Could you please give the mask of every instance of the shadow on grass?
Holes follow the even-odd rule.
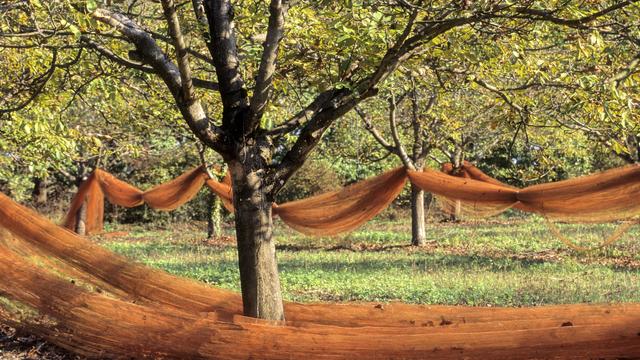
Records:
[[[325,251],[332,252],[347,251],[359,253],[366,252],[382,252],[397,249],[410,249],[414,247],[411,245],[400,245],[396,244],[388,245],[379,245],[363,243],[356,243],[352,244],[338,244],[329,246],[317,245],[302,245],[284,244],[276,245],[276,249],[279,251],[299,252],[304,251]]]
[[[356,273],[402,271],[410,270],[420,272],[453,272],[468,273],[474,271],[501,273],[522,272],[547,265],[554,267],[554,271],[580,272],[591,266],[598,267],[621,273],[640,274],[640,269],[613,263],[609,264],[592,263],[578,264],[573,262],[574,257],[569,264],[566,259],[553,252],[550,257],[543,253],[521,254],[508,253],[478,254],[462,254],[434,253],[428,249],[421,248],[414,251],[398,252],[387,250],[400,250],[414,248],[409,245],[387,245],[372,247],[366,244],[368,248],[360,249],[360,244],[341,244],[332,246],[294,245],[281,245],[276,248],[280,251],[279,268],[283,272],[290,272],[314,270],[327,272],[338,271],[346,271]],[[237,274],[237,260],[219,259],[221,252],[234,251],[233,246],[223,249],[205,246],[195,247],[189,244],[144,243],[144,246],[137,246],[133,249],[123,248],[119,252],[136,260],[142,260],[147,256],[161,262],[158,266],[170,272],[193,277],[194,271],[197,278],[214,274],[207,269],[218,268],[215,272],[227,280],[231,274]],[[188,259],[194,253],[199,254],[195,259]]]
[[[465,272],[476,271],[502,273],[510,273],[516,271],[527,271],[533,267],[538,267],[546,262],[538,259],[529,260],[502,258],[495,258],[486,256],[440,255],[418,256],[414,256],[400,259],[396,258],[386,259],[363,257],[359,259],[343,259],[332,257],[328,259],[280,258],[278,266],[281,272],[295,272],[312,270],[325,272],[344,271],[363,274],[368,273],[389,272],[395,269],[400,271],[441,272]],[[214,260],[210,261],[202,260],[165,263],[160,266],[164,269],[175,274],[194,274],[194,272],[212,274],[205,270],[215,268],[220,277],[227,278],[232,274],[237,274],[237,261],[221,260]]]

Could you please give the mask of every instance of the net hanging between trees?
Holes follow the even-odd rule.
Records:
[[[638,173],[632,169],[638,166],[633,165],[626,168],[613,169],[602,173],[566,181],[529,187],[530,193],[524,195],[525,200],[536,196],[540,205],[537,209],[519,201],[512,206],[517,210],[537,212],[545,217],[545,223],[552,234],[566,245],[577,251],[584,252],[602,248],[612,244],[629,231],[631,227],[637,224],[637,214],[633,203],[638,190],[634,180]],[[562,233],[560,229],[553,221],[555,219],[571,222],[607,222],[615,220],[631,220],[618,225],[616,229],[597,246],[589,247],[578,245]],[[445,197],[437,196],[438,203],[444,211],[453,214],[458,208],[465,216],[476,217],[487,217],[504,211],[504,206],[493,206],[489,204],[482,204],[465,202]],[[443,164],[442,171],[447,174],[479,181],[509,188],[520,191],[487,175],[466,160],[460,168],[455,170],[451,163]],[[605,202],[619,202],[625,194],[631,197],[624,201],[632,203],[629,205],[619,204],[610,208]],[[547,198],[553,200],[548,206],[556,206],[556,211],[550,213],[545,207],[545,198],[543,194],[547,191]],[[575,203],[580,203],[581,208],[576,209]],[[601,211],[596,211],[599,206]]]
[[[633,165],[577,178],[527,187],[520,189],[502,183],[490,177],[469,163],[465,163],[455,176],[451,175],[453,170],[450,164],[445,164],[442,171],[428,170],[417,172],[400,167],[332,192],[273,206],[273,213],[278,216],[289,226],[305,234],[318,236],[333,235],[354,230],[380,213],[396,198],[408,180],[425,191],[435,194],[444,211],[453,213],[457,207],[466,215],[484,217],[497,214],[511,208],[539,214],[548,219],[575,222],[607,222],[632,219],[640,214],[640,166]],[[172,210],[191,200],[204,185],[220,197],[228,210],[233,211],[233,193],[229,175],[221,182],[208,178],[203,168],[199,167],[183,174],[175,179],[144,192],[102,170],[96,170],[81,186],[72,203],[64,223],[66,228],[75,229],[81,213],[85,216],[86,229],[88,233],[100,232],[103,227],[104,199],[124,207],[134,207],[145,203],[157,210]],[[615,231],[614,238],[619,237],[624,231]],[[622,224],[621,229],[628,229],[629,224]],[[551,225],[552,232],[556,232],[556,227]],[[605,243],[613,242],[610,237]],[[86,212],[80,212],[84,205]]]
[[[441,189],[448,188],[443,193],[434,188],[434,193],[445,198],[443,202],[461,200],[469,215],[474,215],[474,211],[480,216],[487,211],[503,211],[509,208],[540,214],[548,218],[572,222],[607,222],[632,218],[640,214],[640,165],[631,165],[567,180],[536,185],[520,189],[505,184],[485,174],[472,164],[465,162],[457,176],[457,180],[446,177],[439,182],[450,184],[454,181],[458,184],[457,189],[444,185]],[[431,176],[421,176],[422,180],[409,177],[413,183],[422,182],[426,192],[436,178],[444,177],[429,169]],[[453,171],[450,165],[444,164],[442,173],[447,174]]]

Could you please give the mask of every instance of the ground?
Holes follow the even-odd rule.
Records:
[[[541,219],[529,218],[461,223],[430,223],[427,228],[428,242],[426,247],[418,249],[410,246],[410,226],[404,221],[375,221],[346,236],[330,238],[311,238],[300,235],[277,223],[276,239],[280,274],[285,298],[292,301],[385,301],[397,300],[412,303],[484,306],[532,306],[545,304],[622,302],[640,302],[640,245],[636,242],[640,229],[634,229],[610,247],[585,253],[574,252],[551,234]],[[140,227],[117,227],[110,230],[129,232],[98,238],[105,246],[132,258],[181,276],[191,277],[216,286],[236,290],[240,288],[234,239],[230,237],[207,242],[203,242],[202,225],[186,228],[182,225],[174,225],[162,230],[146,230]],[[584,245],[596,245],[612,231],[616,225],[577,225],[560,227],[564,233]]]
[[[430,222],[427,228],[428,245],[419,249],[410,246],[410,225],[404,220],[377,220],[348,235],[330,238],[311,238],[299,235],[280,223],[276,224],[276,238],[281,279],[285,299],[292,301],[400,301],[414,303],[481,306],[533,306],[545,304],[631,302],[640,302],[640,245],[637,240],[640,230],[635,228],[612,246],[584,253],[571,250],[548,231],[544,222],[538,218],[505,218],[490,221],[454,223]],[[187,224],[151,225],[147,227],[126,225],[110,225],[104,235],[93,237],[96,241],[113,250],[136,260],[181,276],[191,277],[219,287],[239,290],[235,242],[229,224],[225,229],[225,236],[212,240],[204,240],[204,224]],[[9,327],[0,330],[0,359],[70,359],[75,358],[33,337],[16,335]],[[616,225],[561,225],[562,231],[582,245],[596,245],[612,232]]]
[[[71,354],[50,344],[43,340],[31,335],[25,334],[18,334],[14,329],[0,325],[0,359],[5,360],[78,360],[82,358]]]

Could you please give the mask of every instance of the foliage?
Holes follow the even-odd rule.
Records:
[[[339,189],[343,183],[342,179],[338,175],[326,160],[312,160],[306,162],[298,173],[296,173],[279,194],[278,199],[280,203],[297,200],[305,198],[322,193]]]
[[[637,72],[633,64],[638,45],[639,31],[634,17],[638,5],[616,14],[616,21],[601,27],[565,27],[546,21],[523,23],[515,18],[455,28],[430,40],[424,51],[410,59],[381,86],[381,96],[364,106],[384,123],[385,96],[410,90],[409,75],[421,91],[422,121],[439,126],[429,129],[435,147],[451,153],[455,142],[465,142],[467,157],[494,170],[499,177],[523,182],[548,181],[610,165],[601,146],[618,154],[635,156],[638,131],[633,111],[637,106]],[[85,174],[84,166],[127,166],[118,162],[143,159],[156,147],[166,149],[187,136],[178,113],[157,75],[137,69],[107,57],[97,46],[129,62],[137,61],[133,47],[110,33],[113,29],[89,16],[92,11],[106,5],[99,1],[88,1],[83,12],[77,3],[67,1],[33,2],[29,6],[12,8],[0,22],[3,36],[0,51],[4,71],[0,72],[4,107],[26,107],[2,118],[0,126],[0,182],[21,188],[13,196],[26,197],[29,179],[60,171],[78,178]],[[368,1],[322,2],[297,2],[289,8],[278,67],[273,79],[273,102],[269,102],[262,125],[267,131],[293,115],[319,93],[332,87],[350,87],[377,66],[406,23],[409,11],[401,6]],[[350,112],[326,133],[316,158],[328,159],[338,174],[349,182],[372,175],[397,164],[362,131],[359,117]],[[265,2],[244,0],[234,4],[239,49],[243,57],[239,70],[251,89],[255,80],[267,25]],[[205,81],[215,81],[217,76],[205,67],[210,64],[204,27],[193,15],[192,3],[184,3],[179,13],[184,36],[188,38],[194,76]],[[130,15],[174,56],[159,4],[109,3],[113,9]],[[579,18],[593,12],[592,5],[538,1],[525,4],[533,9],[554,8],[556,17]],[[217,124],[221,109],[217,92],[202,90],[197,95]],[[491,10],[491,2],[477,2],[457,10],[461,16]],[[17,36],[39,24],[44,36]],[[400,120],[401,136],[407,138],[406,109],[400,109],[404,114]],[[276,152],[296,141],[296,134],[289,134]],[[425,109],[430,93],[437,97],[436,107]],[[436,2],[430,5],[434,13],[447,4]],[[418,17],[424,21],[433,15],[427,9]],[[37,95],[34,103],[25,103],[30,95]]]

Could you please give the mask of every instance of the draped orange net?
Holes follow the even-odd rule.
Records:
[[[588,251],[607,246],[618,240],[633,226],[638,222],[637,217],[640,204],[637,200],[640,190],[638,178],[640,168],[636,165],[610,170],[596,174],[559,182],[537,185],[521,189],[509,186],[487,175],[469,162],[464,162],[460,168],[455,170],[451,163],[443,164],[442,171],[447,174],[454,174],[458,177],[475,180],[514,191],[514,197],[510,202],[507,196],[506,201],[497,203],[486,201],[471,201],[456,197],[437,197],[444,212],[453,213],[459,210],[463,214],[474,217],[483,217],[499,213],[511,207],[524,211],[534,212],[544,216],[546,225],[554,236],[573,249],[579,251]],[[577,245],[561,232],[560,228],[554,224],[553,219],[572,222],[609,222],[615,220],[631,220],[620,224],[602,243],[594,247],[589,247]]]
[[[528,352],[540,357],[562,356],[578,358],[594,355],[616,357],[640,354],[640,304],[582,305],[519,309],[491,309],[393,304],[285,304],[287,323],[275,323],[241,317],[241,299],[237,294],[148,268],[112,253],[87,239],[52,223],[0,193],[0,321],[23,328],[69,350],[91,357],[127,358],[136,357],[167,358],[275,359],[310,358],[461,358],[512,358]],[[334,192],[274,206],[274,212],[290,226],[303,232],[318,235],[350,231],[375,216],[393,201],[408,179],[421,188],[451,201],[460,201],[468,209],[501,211],[512,207],[558,219],[601,221],[632,218],[640,213],[640,166],[630,166],[576,179],[518,189],[489,178],[470,165],[466,165],[464,178],[430,170],[419,172],[398,168]],[[157,209],[173,209],[191,200],[204,184],[221,197],[228,208],[232,209],[233,193],[229,179],[219,182],[206,178],[202,168],[196,168],[167,183],[144,192],[102,171],[95,171],[80,188],[65,222],[72,229],[85,202],[87,229],[101,230],[104,199],[122,206],[136,206],[146,203]]]
[[[112,203],[124,207],[134,207],[146,204],[152,208],[160,210],[172,210],[192,200],[204,184],[221,199],[224,205],[229,211],[233,211],[233,194],[230,177],[226,176],[222,182],[210,179],[202,167],[198,167],[183,174],[175,179],[144,192],[104,171],[98,169],[81,185],[72,202],[63,225],[69,229],[75,229],[79,216],[79,211],[82,206],[86,206],[85,224],[87,233],[95,233],[103,230],[104,202],[105,198]],[[378,176],[346,187],[338,191],[327,193],[301,200],[274,206],[273,213],[279,216],[286,224],[299,231],[311,235],[332,235],[343,232],[354,230],[380,213],[396,198],[406,183],[406,174],[403,168],[398,168]]]
[[[374,217],[390,205],[393,200],[399,195],[406,182],[406,173],[404,168],[398,168],[372,178],[351,185],[339,190],[296,201],[290,202],[274,207],[273,212],[277,215],[289,226],[303,233],[313,235],[332,235],[353,230],[357,228]]]
[[[207,176],[201,166],[193,170],[189,171],[174,179],[144,192],[104,171],[99,169],[95,170],[81,186],[73,199],[64,224],[68,229],[75,229],[78,219],[78,212],[84,203],[86,207],[86,233],[92,233],[103,229],[104,202],[105,196],[112,204],[129,208],[139,206],[146,203],[152,208],[160,210],[173,210],[193,199],[205,183]]]
[[[483,213],[488,208],[493,208],[499,211],[514,208],[524,211],[537,213],[553,219],[561,219],[565,221],[596,222],[603,222],[633,218],[640,213],[640,165],[631,165],[573,179],[531,186],[521,189],[504,184],[490,177],[471,164],[466,162],[456,180],[446,177],[440,182],[450,185],[455,181],[454,190],[449,186],[443,186],[449,190],[439,191],[431,186],[441,175],[429,170],[430,176],[410,174],[410,179],[427,191],[430,187],[436,195],[441,195],[450,200],[462,201],[471,213],[474,208]],[[450,165],[444,165],[443,172],[449,174],[452,170]]]
[[[439,200],[444,211],[452,213],[457,206],[465,214],[484,217],[494,215],[511,208],[540,214],[549,219],[557,219],[565,221],[598,222],[631,219],[640,214],[640,166],[633,165],[573,179],[527,187],[520,189],[505,184],[485,174],[466,161],[455,176],[450,175],[453,170],[450,164],[445,164],[442,171],[429,170],[413,171],[400,167],[332,192],[278,205],[274,204],[273,213],[281,218],[289,226],[308,235],[326,236],[354,230],[380,213],[396,198],[403,188],[407,179],[425,191],[435,194]],[[125,207],[139,206],[145,203],[156,210],[172,210],[191,200],[204,184],[221,198],[226,208],[233,212],[233,193],[230,177],[226,176],[222,182],[209,178],[201,166],[183,174],[175,179],[144,192],[116,178],[105,171],[97,170],[80,186],[64,222],[66,228],[75,229],[81,206],[86,206],[86,233],[94,233],[103,229],[104,197],[112,203]]]

